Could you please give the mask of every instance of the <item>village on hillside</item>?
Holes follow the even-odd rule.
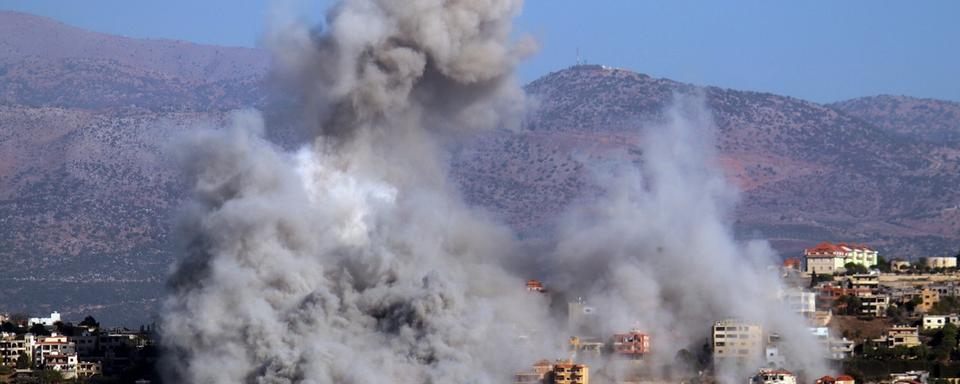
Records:
[[[868,245],[823,242],[805,250],[803,258],[787,258],[777,268],[785,286],[776,294],[785,309],[805,318],[807,330],[821,345],[836,375],[823,372],[794,372],[789,369],[791,357],[784,353],[780,336],[747,319],[718,319],[712,324],[703,324],[711,333],[702,351],[679,351],[675,363],[692,368],[695,376],[666,379],[652,376],[646,357],[657,347],[658,335],[635,329],[604,336],[570,335],[570,355],[558,360],[542,359],[533,363],[530,369],[516,374],[514,384],[663,383],[699,383],[728,382],[715,376],[715,368],[722,366],[752,367],[753,377],[743,377],[741,382],[755,384],[845,384],[864,383],[923,384],[960,383],[960,352],[958,348],[958,324],[960,320],[960,279],[956,256],[925,257],[914,261],[885,259]],[[581,301],[568,304],[569,322],[578,322],[584,317],[603,315]],[[541,281],[529,280],[527,291],[550,294]],[[623,378],[623,372],[632,372],[633,377]]]
[[[712,324],[704,324],[710,335],[702,351],[678,351],[676,363],[698,374],[664,379],[647,365],[647,358],[656,346],[658,336],[641,329],[624,329],[622,333],[600,336],[591,334],[569,335],[569,354],[558,359],[532,361],[529,371],[515,373],[514,384],[665,383],[671,382],[694,383],[725,382],[714,375],[719,366],[754,367],[754,376],[741,379],[752,384],[843,384],[868,383],[913,384],[960,383],[960,351],[957,347],[960,316],[960,274],[955,256],[922,258],[916,261],[886,260],[868,245],[824,242],[805,250],[803,258],[788,258],[774,268],[783,280],[783,288],[776,294],[785,309],[805,318],[807,328],[825,350],[832,369],[843,374],[831,376],[823,372],[791,372],[790,357],[782,350],[780,336],[747,319],[718,319]],[[0,314],[0,383],[61,382],[149,382],[158,357],[153,326],[137,330],[103,328],[90,316],[74,324],[55,312],[44,318],[29,318],[22,314]],[[567,320],[572,324],[603,315],[581,299],[567,303]],[[530,294],[551,295],[543,281],[528,280],[525,289]]]

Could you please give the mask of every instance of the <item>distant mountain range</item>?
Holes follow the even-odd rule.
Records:
[[[257,107],[281,116],[283,106],[272,105],[268,83],[269,56],[260,50],[209,46],[176,41],[134,39],[91,32],[27,14],[0,11],[0,266],[0,311],[61,309],[67,316],[84,312],[112,314],[120,322],[138,321],[155,309],[167,268],[174,258],[171,231],[173,214],[184,197],[183,186],[164,149],[172,137],[199,126],[218,124],[230,108]],[[657,121],[676,93],[702,94],[719,127],[720,164],[743,190],[741,204],[732,220],[742,238],[767,238],[787,257],[821,240],[869,243],[888,256],[905,258],[957,252],[960,244],[960,103],[900,96],[875,96],[824,105],[779,95],[692,85],[589,64],[549,74],[525,86],[537,106],[521,131],[496,131],[455,152],[451,174],[470,203],[485,208],[528,237],[537,237],[566,206],[592,190],[582,160],[625,153],[639,161],[642,122]],[[295,133],[281,129],[272,133],[282,141]]]

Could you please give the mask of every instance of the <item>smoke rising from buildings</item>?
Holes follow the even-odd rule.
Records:
[[[511,21],[523,4],[514,0],[411,1],[347,0],[334,7],[322,32],[297,23],[284,24],[266,36],[277,62],[276,78],[301,100],[304,119],[317,136],[294,153],[282,150],[263,138],[264,122],[256,111],[236,111],[228,128],[201,132],[185,140],[179,155],[194,192],[179,229],[185,255],[174,271],[162,321],[166,380],[189,383],[368,383],[372,382],[503,383],[538,357],[565,357],[566,320],[554,318],[543,296],[518,294],[530,274],[546,274],[556,289],[585,296],[605,315],[604,330],[618,331],[636,325],[657,336],[663,362],[679,349],[693,345],[719,316],[750,318],[785,332],[800,321],[766,306],[779,283],[761,267],[773,254],[763,243],[736,243],[723,219],[737,194],[710,165],[713,141],[697,128],[711,126],[706,113],[685,103],[672,111],[671,123],[648,136],[642,171],[616,166],[601,182],[608,189],[603,200],[575,208],[561,225],[555,250],[543,254],[543,270],[513,270],[503,266],[522,249],[508,229],[463,203],[447,179],[446,144],[483,129],[518,126],[525,98],[513,77],[514,66],[533,49],[530,41],[511,39]],[[821,369],[813,357],[800,363]],[[799,334],[795,345],[807,346]]]
[[[644,131],[642,143],[642,164],[636,166],[624,158],[590,166],[598,184],[605,187],[601,197],[573,208],[563,220],[557,235],[556,249],[541,263],[550,267],[546,272],[558,285],[587,297],[599,315],[598,334],[622,332],[632,326],[654,335],[653,365],[672,364],[678,350],[684,349],[696,353],[710,339],[710,324],[728,318],[757,324],[785,339],[780,352],[792,358],[791,367],[813,373],[826,372],[824,350],[814,341],[803,318],[784,309],[777,296],[781,283],[776,271],[768,270],[769,265],[777,265],[775,253],[765,241],[736,241],[729,220],[738,197],[738,190],[728,183],[716,162],[715,127],[701,97],[679,96],[666,112],[664,124],[654,124]],[[741,367],[717,367],[733,381],[743,380],[763,362]]]

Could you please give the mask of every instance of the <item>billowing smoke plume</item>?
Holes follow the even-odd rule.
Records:
[[[513,256],[512,235],[464,206],[449,187],[438,141],[467,132],[511,123],[523,96],[513,79],[513,68],[527,49],[510,43],[510,22],[522,4],[510,0],[426,1],[344,1],[332,11],[326,32],[318,35],[295,25],[272,37],[281,80],[296,87],[319,134],[314,142],[295,153],[283,152],[262,139],[263,123],[255,112],[236,113],[231,128],[199,135],[186,144],[183,157],[194,191],[194,205],[181,226],[188,253],[175,271],[163,321],[167,381],[190,383],[374,383],[378,382],[493,383],[509,380],[513,371],[527,364],[533,350],[549,350],[550,346],[516,342],[538,328],[547,311],[542,298],[514,294],[524,281],[500,268],[499,258]]]
[[[676,109],[672,123],[649,136],[642,173],[625,167],[609,175],[607,200],[578,209],[568,217],[555,250],[542,255],[546,270],[515,271],[504,267],[508,259],[522,256],[511,232],[464,204],[447,180],[446,143],[486,128],[515,126],[523,110],[523,94],[512,77],[515,65],[532,49],[527,41],[512,42],[509,25],[521,6],[520,0],[346,0],[332,10],[322,33],[298,24],[285,24],[266,38],[277,62],[277,78],[301,100],[305,120],[317,137],[296,152],[286,152],[263,139],[264,123],[256,111],[235,112],[229,128],[202,132],[187,140],[180,155],[194,191],[180,229],[185,255],[175,269],[163,316],[164,374],[169,383],[504,383],[535,359],[566,357],[566,319],[556,319],[544,295],[522,294],[523,278],[545,272],[558,291],[581,294],[596,304],[605,318],[604,331],[621,330],[636,325],[655,335],[659,350],[674,352],[695,342],[722,316],[749,317],[772,327],[800,325],[766,305],[778,282],[760,267],[772,253],[763,243],[735,243],[723,220],[735,193],[709,164],[712,159],[711,140],[695,127],[710,127],[704,115]]]
[[[737,242],[728,223],[739,192],[726,181],[716,161],[714,124],[700,97],[677,96],[674,105],[666,111],[666,122],[649,127],[643,136],[642,163],[639,167],[628,161],[626,156],[604,163],[591,165],[598,184],[604,186],[603,197],[573,208],[561,225],[555,251],[542,264],[550,267],[545,274],[561,286],[586,298],[598,315],[594,327],[599,334],[609,334],[635,327],[653,335],[653,365],[673,364],[678,351],[685,349],[695,355],[710,339],[710,326],[716,321],[730,319],[761,325],[766,332],[778,334],[787,341],[781,345],[781,353],[793,358],[790,367],[814,374],[825,372],[823,349],[815,343],[803,318],[785,309],[777,297],[781,286],[777,271],[768,268],[776,264],[774,252],[765,241]],[[763,363],[759,355],[743,367],[714,367],[732,381],[743,381]]]

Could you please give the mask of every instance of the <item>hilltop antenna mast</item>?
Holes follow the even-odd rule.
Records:
[[[579,66],[583,64],[582,61],[579,47],[577,47],[576,50],[576,65]]]

